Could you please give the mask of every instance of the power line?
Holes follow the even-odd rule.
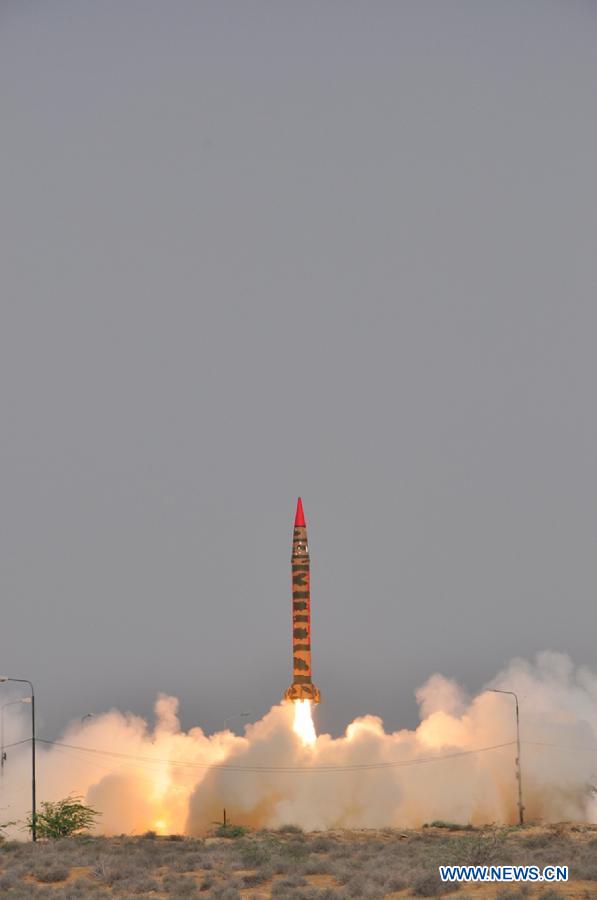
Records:
[[[28,738],[8,744],[3,745],[4,749],[4,750],[31,742],[31,738]]]
[[[242,773],[292,773],[345,772],[379,770],[428,764],[514,746],[514,741],[474,749],[458,751],[452,753],[383,763],[348,764],[341,766],[281,766],[237,765],[226,763],[202,763],[171,759],[133,755],[119,752],[68,744],[61,742],[38,739],[40,743],[57,748],[109,757],[116,760],[131,761],[155,765],[163,764],[183,768],[192,768],[206,770],[214,769]]]
[[[146,763],[137,763],[133,760],[122,761],[117,768],[107,760],[99,761],[95,758],[90,758],[78,752],[54,746],[53,751],[69,759],[74,760],[78,763],[106,773],[123,773],[134,775],[135,779],[141,779],[149,785],[154,785],[156,772],[155,768]],[[169,773],[178,785],[184,781],[195,784],[197,778],[196,773],[191,770],[186,770],[178,768],[173,772]]]
[[[390,769],[429,764],[446,760],[468,756],[500,749],[514,745],[514,741],[478,748],[433,756],[387,762],[322,766],[283,766],[250,764],[238,765],[227,763],[204,763],[166,758],[137,755],[70,744],[38,738],[37,742],[53,747],[58,750],[97,755],[121,761],[125,764],[166,765],[182,769],[187,768],[204,770],[219,769],[232,772],[257,774],[262,773],[269,774],[277,772],[293,774],[326,772],[333,773]],[[597,747],[577,747],[546,742],[532,741],[523,741],[522,745],[550,748],[573,752],[597,752]],[[5,745],[5,750],[31,742],[31,738]]]
[[[363,771],[407,767],[433,763],[500,749],[515,745],[513,741],[467,750],[456,751],[452,753],[387,762],[322,766],[284,766],[245,764],[238,765],[227,763],[202,763],[168,758],[144,756],[94,748],[37,738],[37,742],[53,747],[58,750],[98,755],[125,762],[199,769],[203,770],[218,769],[235,772],[262,773],[280,772],[286,773],[335,772]],[[544,747],[574,752],[597,752],[597,747],[577,747],[537,741],[523,741],[522,745],[529,746]],[[5,750],[29,743],[32,738],[28,738],[5,745]]]
[[[561,745],[549,742],[529,741],[521,742],[528,746],[532,746],[545,747],[576,752],[592,752],[597,753],[597,747],[575,747],[567,745]]]

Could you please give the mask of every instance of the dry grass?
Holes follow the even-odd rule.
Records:
[[[204,839],[156,836],[105,838],[74,838],[45,843],[6,842],[0,845],[0,897],[10,900],[106,900],[113,898],[212,898],[222,900],[335,900],[431,897],[452,894],[460,899],[486,897],[508,900],[532,897],[553,900],[564,897],[597,898],[597,826],[555,826],[547,827],[460,829],[445,822],[416,831],[364,830],[304,834],[297,826],[288,825],[276,830]],[[571,881],[566,885],[443,885],[438,878],[438,864],[474,864],[569,865]]]

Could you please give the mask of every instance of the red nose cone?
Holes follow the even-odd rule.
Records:
[[[298,499],[296,511],[295,521],[294,523],[295,527],[300,526],[305,526],[305,521],[302,503],[300,496]]]

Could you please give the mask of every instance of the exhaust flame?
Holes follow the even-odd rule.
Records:
[[[316,734],[312,716],[311,700],[307,699],[294,701],[294,714],[293,731],[298,735],[302,742],[303,746],[308,747],[314,746],[316,742]]]
[[[512,698],[485,690],[471,698],[455,682],[436,673],[417,692],[421,721],[415,729],[386,732],[378,716],[356,718],[340,737],[314,733],[311,701],[278,704],[238,736],[226,730],[208,736],[198,727],[184,733],[180,728],[175,697],[160,696],[156,704],[156,722],[151,726],[137,716],[113,711],[70,724],[59,744],[48,748],[38,743],[38,780],[40,800],[54,800],[77,793],[102,814],[96,829],[106,834],[147,832],[206,834],[225,809],[232,823],[258,828],[294,823],[306,829],[416,827],[436,819],[472,824],[517,822],[516,731]],[[584,668],[575,669],[566,655],[542,652],[533,663],[515,660],[487,686],[516,691],[520,700],[521,759],[526,819],[547,822],[570,820],[597,822],[596,765],[597,733],[597,676]],[[7,751],[0,802],[0,821],[23,821],[29,811],[30,745],[13,746],[28,737],[28,722],[18,704],[5,709],[5,744]],[[22,838],[18,824],[9,833]]]

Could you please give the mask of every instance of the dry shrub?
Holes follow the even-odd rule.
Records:
[[[518,900],[525,897],[526,893],[523,888],[502,888],[496,895],[496,900]]]
[[[290,890],[299,887],[303,887],[307,885],[306,880],[300,876],[296,875],[291,876],[280,880],[274,883],[271,892],[272,898],[282,898],[282,900],[288,896]]]
[[[276,829],[276,833],[283,834],[304,835],[304,830],[300,826],[293,824],[285,824]]]
[[[425,873],[416,878],[412,887],[413,894],[416,896],[433,897],[458,890],[459,885],[455,883],[442,882],[439,877],[438,871],[435,869]]]
[[[385,890],[378,884],[362,873],[352,879],[346,886],[346,893],[351,898],[363,898],[363,900],[382,900],[385,894]]]
[[[386,893],[390,893],[397,892],[403,890],[407,887],[407,884],[403,877],[393,875],[385,882],[384,886]]]
[[[190,872],[205,868],[203,857],[197,853],[190,853],[175,859],[172,864],[173,869],[178,872]]]
[[[344,891],[328,887],[322,889],[314,887],[299,887],[294,889],[290,888],[285,896],[284,900],[348,900],[348,896]]]
[[[507,833],[506,829],[493,829],[489,831],[483,831],[470,836],[468,835],[450,842],[449,846],[453,853],[455,850],[461,864],[474,865],[489,865],[497,863],[504,864],[506,860],[506,841]]]
[[[242,867],[247,868],[257,868],[271,863],[273,850],[269,847],[255,841],[245,844],[240,847],[240,858]]]
[[[131,861],[124,862],[117,857],[112,856],[105,858],[100,858],[92,871],[92,876],[96,878],[101,883],[112,888],[118,882],[133,879],[140,874],[144,874],[144,870],[141,867],[137,869]]]
[[[69,875],[70,869],[65,866],[62,866],[58,864],[49,864],[51,865],[41,867],[35,870],[33,874],[37,881],[44,883],[55,883],[65,881]]]
[[[160,890],[160,885],[158,881],[146,873],[141,872],[125,879],[117,883],[116,890],[123,893],[136,895],[144,893],[156,892]]]
[[[17,886],[20,880],[20,877],[15,871],[11,870],[0,874],[0,896],[4,895],[4,894]]]
[[[212,890],[209,895],[210,898],[214,898],[214,900],[241,900],[241,895],[237,887],[233,885],[216,885]]]
[[[166,874],[163,879],[163,885],[167,892],[177,897],[183,897],[190,896],[196,893],[197,886],[196,879],[181,875],[176,875]]]
[[[243,887],[246,888],[255,887],[268,881],[273,877],[273,871],[268,868],[264,868],[264,869],[243,875],[242,877],[243,881]]]
[[[548,833],[540,833],[526,836],[521,839],[520,844],[524,849],[530,849],[532,850],[547,847],[553,842],[553,837]]]
[[[593,854],[591,857],[582,859],[572,862],[570,875],[571,873],[575,879],[597,881],[597,857]]]
[[[330,851],[334,846],[334,842],[328,838],[324,837],[318,837],[310,842],[310,851],[317,853],[326,853]]]
[[[310,859],[305,862],[300,871],[305,875],[332,874],[332,863],[325,859]]]

